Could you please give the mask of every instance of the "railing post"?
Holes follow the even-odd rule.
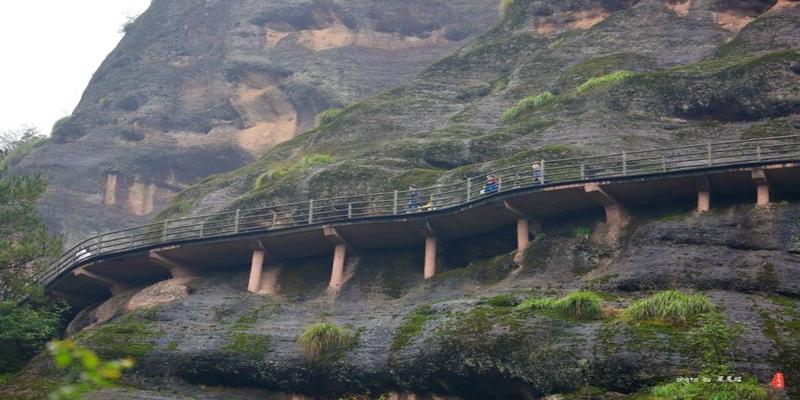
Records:
[[[710,141],[707,143],[707,147],[708,165],[710,166],[713,164],[712,159],[712,144]]]
[[[585,164],[583,163],[581,163],[580,168],[580,176],[581,180],[585,180],[586,177],[585,172]]]
[[[167,238],[167,233],[169,220],[165,220],[163,225],[162,232],[162,242],[166,242]]]
[[[239,233],[240,215],[240,209],[236,209],[235,215],[234,228],[234,233],[237,234]]]
[[[277,214],[275,210],[272,210],[272,223],[271,228],[272,226],[273,230],[277,223]]]
[[[313,223],[313,214],[314,200],[310,198],[309,202],[308,219],[308,223],[309,225]]]
[[[497,182],[497,190],[498,192],[502,191],[502,178],[500,177],[498,177]]]
[[[667,172],[667,169],[666,156],[662,156],[662,168],[663,172]]]
[[[622,173],[623,175],[627,175],[627,155],[626,151],[623,151],[622,154]]]
[[[102,234],[99,234],[96,239],[96,244],[97,248],[96,253],[101,253],[102,249]]]
[[[204,235],[205,221],[202,221],[200,225],[200,229],[199,236],[201,239]]]
[[[545,161],[543,158],[541,161],[540,159],[541,173],[541,184],[544,184],[546,180],[545,177]]]
[[[398,212],[398,190],[395,190],[393,194],[393,214],[397,214]]]
[[[757,161],[762,161],[762,152],[761,147],[762,146],[758,145],[756,151],[757,149]]]
[[[352,219],[353,213],[352,203],[348,203],[348,219]]]
[[[471,201],[471,177],[468,177],[467,180],[467,193],[466,191],[467,197],[466,195],[467,202]]]

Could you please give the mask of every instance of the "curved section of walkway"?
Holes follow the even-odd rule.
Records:
[[[261,291],[262,269],[279,259],[300,258],[333,252],[331,287],[341,285],[341,273],[348,245],[363,248],[399,247],[424,244],[426,253],[425,277],[435,274],[435,251],[438,240],[452,240],[493,230],[516,222],[519,248],[527,244],[529,222],[551,217],[567,212],[603,207],[610,226],[621,226],[626,220],[625,207],[697,199],[699,212],[709,209],[712,191],[716,196],[753,196],[758,204],[768,203],[770,191],[796,193],[800,179],[800,135],[752,140],[712,143],[571,159],[537,160],[491,172],[456,183],[408,191],[354,195],[174,220],[104,234],[88,239],[67,252],[38,278],[48,291],[77,303],[98,299],[128,287],[168,277],[188,276],[199,270],[217,266],[251,264],[250,291]],[[496,176],[496,185],[487,184],[487,176]]]

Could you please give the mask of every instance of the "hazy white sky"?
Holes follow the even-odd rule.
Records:
[[[151,0],[2,0],[0,4],[0,131],[18,128],[23,125],[31,125],[39,128],[42,133],[49,134],[53,123],[58,119],[71,113],[78,102],[93,73],[121,38],[120,29],[129,16],[137,16],[146,9]]]

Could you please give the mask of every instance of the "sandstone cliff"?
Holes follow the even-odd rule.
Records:
[[[165,218],[217,210],[254,207],[354,192],[404,190],[410,182],[420,185],[449,182],[527,159],[565,157],[661,147],[706,140],[750,138],[800,132],[800,2],[704,0],[670,1],[516,1],[512,2],[502,23],[422,73],[414,82],[348,106],[338,117],[269,151],[261,160],[229,174],[213,177],[183,192],[162,214]]]
[[[426,283],[422,278],[420,248],[354,252],[347,266],[347,279],[340,292],[327,291],[330,257],[281,261],[275,296],[246,294],[247,265],[229,265],[225,273],[131,290],[82,312],[69,330],[108,358],[135,352],[140,364],[126,379],[131,387],[94,394],[97,399],[271,398],[278,399],[333,398],[537,398],[558,393],[576,398],[643,399],[646,387],[700,371],[703,357],[691,344],[691,330],[698,326],[627,320],[620,313],[634,302],[668,288],[707,296],[731,328],[739,331],[732,347],[733,366],[741,373],[764,382],[778,369],[787,372],[789,381],[799,380],[800,210],[790,195],[765,208],[753,207],[749,198],[730,198],[707,213],[695,215],[692,204],[676,204],[673,210],[635,209],[619,241],[609,241],[602,215],[590,213],[549,220],[528,247],[523,265],[514,264],[512,228],[465,240],[441,244],[439,274]],[[337,194],[446,182],[530,158],[579,155],[724,138],[735,139],[794,133],[800,129],[800,1],[668,0],[517,0],[506,3],[504,21],[422,72],[411,82],[352,104],[322,120],[321,125],[267,151],[261,159],[241,169],[208,178],[182,192],[160,215],[164,218]],[[296,340],[307,325],[328,320],[345,327],[356,338],[345,352],[319,362],[304,355]],[[524,310],[514,307],[525,299],[562,296],[579,290],[593,290],[604,298],[603,315],[583,320],[543,310]],[[28,376],[46,369],[36,363]]]
[[[276,145],[313,126],[317,113],[344,105],[402,83],[498,21],[497,0],[413,1],[394,2],[365,0],[354,1],[314,0],[272,1],[240,0],[234,1],[158,0],[127,29],[125,37],[96,72],[72,116],[54,128],[54,141],[38,149],[15,168],[18,173],[42,173],[51,185],[41,207],[50,226],[73,242],[94,232],[126,227],[146,221],[182,189],[207,176],[245,165]]]
[[[282,260],[275,296],[245,293],[248,271],[242,264],[190,281],[164,281],[148,288],[134,288],[82,313],[71,325],[69,334],[74,334],[105,357],[136,356],[139,364],[125,379],[125,388],[93,394],[91,399],[187,399],[192,398],[353,399],[538,399],[545,395],[572,393],[570,399],[652,399],[634,395],[645,387],[696,373],[703,358],[692,344],[691,325],[629,321],[619,312],[635,301],[665,288],[705,294],[723,314],[735,337],[731,350],[737,374],[767,382],[775,371],[785,371],[788,383],[800,379],[800,286],[796,277],[800,272],[800,206],[783,203],[760,209],[748,204],[715,207],[710,213],[695,215],[688,204],[662,210],[637,210],[618,245],[609,244],[601,214],[593,214],[547,221],[527,250],[524,263],[519,267],[512,262],[514,245],[511,228],[468,240],[443,244],[439,275],[424,283],[419,248],[357,252],[347,265],[347,281],[339,293],[326,291],[331,259]],[[515,308],[522,300],[539,296],[559,296],[578,290],[594,290],[605,298],[602,317],[578,319],[556,313]],[[352,346],[334,358],[310,360],[296,341],[307,325],[324,321],[337,322],[357,337]],[[0,391],[4,394],[42,393],[41,378],[47,375],[46,360],[40,360],[13,386]],[[790,387],[790,395],[798,396],[797,387]]]

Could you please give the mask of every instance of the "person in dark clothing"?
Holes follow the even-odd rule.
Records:
[[[420,207],[422,201],[422,197],[420,193],[416,187],[412,186],[408,188],[409,192],[410,192],[406,206],[407,212],[418,211]]]

